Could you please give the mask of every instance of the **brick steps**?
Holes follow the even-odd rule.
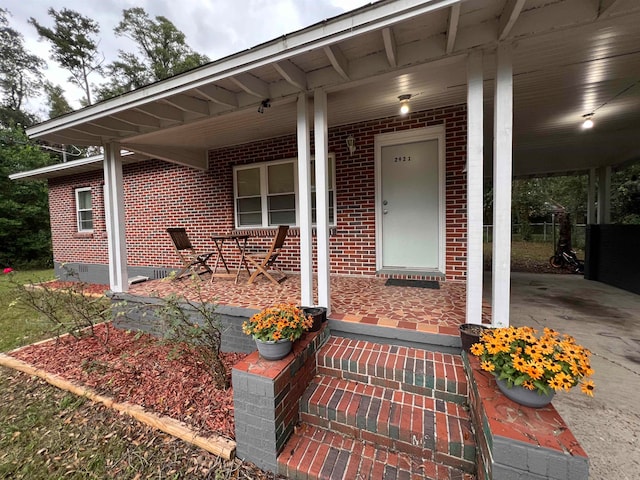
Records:
[[[278,458],[279,472],[292,478],[311,479],[397,478],[458,479],[474,478],[469,472],[475,472],[475,445],[469,414],[463,406],[466,402],[467,382],[460,357],[405,347],[374,344],[369,342],[333,337],[317,352],[317,375],[311,382],[300,401],[301,426],[290,439]]]
[[[317,427],[303,424],[291,437],[279,459],[281,474],[293,479],[354,480],[411,480],[415,479],[438,480],[472,480],[473,476],[458,469],[431,461],[418,458],[402,452],[397,452]]]

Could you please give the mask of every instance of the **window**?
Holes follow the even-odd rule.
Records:
[[[279,225],[297,225],[299,219],[297,195],[298,190],[297,165],[296,158],[283,161],[268,162],[234,167],[234,184],[236,228],[267,227]],[[334,155],[329,155],[328,189],[329,219],[330,224],[335,225],[335,183],[334,179],[335,159]],[[315,163],[312,159],[311,166],[312,213],[312,222],[316,222],[315,171]]]
[[[76,198],[77,224],[78,232],[93,232],[92,204],[91,195],[91,187],[86,187],[84,188],[79,188],[75,190]]]

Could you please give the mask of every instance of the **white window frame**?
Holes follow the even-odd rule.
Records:
[[[241,165],[237,165],[233,167],[233,182],[234,222],[235,228],[239,230],[246,229],[272,228],[276,225],[269,225],[268,198],[268,183],[267,172],[269,166],[289,163],[293,165],[295,204],[295,224],[289,225],[295,227],[299,226],[300,219],[298,173],[297,169],[298,161],[297,157],[265,162],[258,162]],[[260,187],[262,223],[259,225],[239,225],[238,206],[237,173],[240,170],[253,169],[259,168],[260,172]],[[336,180],[335,170],[336,170],[335,154],[331,153],[329,156],[332,172],[333,185],[329,185],[329,191],[333,192],[334,210],[334,217],[329,226],[335,226],[337,219],[337,197],[335,184]],[[315,187],[313,187],[311,192],[315,192]],[[314,161],[313,155],[310,161]]]
[[[77,231],[80,233],[92,233],[94,228],[88,229],[83,228],[82,225],[81,212],[89,211],[93,212],[93,199],[91,193],[92,189],[90,187],[75,188],[76,215]],[[81,192],[88,192],[90,193],[91,197],[91,209],[81,209],[79,197]],[[92,225],[93,223],[93,214],[92,216]]]

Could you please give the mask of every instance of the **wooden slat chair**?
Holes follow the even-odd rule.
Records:
[[[261,273],[276,285],[286,279],[286,274],[274,266],[286,238],[290,226],[284,225],[278,227],[277,232],[269,249],[263,252],[247,253],[245,256],[251,267],[255,268],[248,281],[248,284],[252,284]]]
[[[211,269],[206,263],[211,256],[216,252],[204,253],[198,253],[193,246],[186,232],[186,228],[167,228],[167,232],[170,236],[176,251],[180,258],[183,264],[182,268],[177,274],[175,279],[179,279],[184,273],[189,272],[199,278],[199,275],[207,272],[212,273]]]

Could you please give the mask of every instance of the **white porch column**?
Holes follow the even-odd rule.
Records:
[[[127,253],[125,231],[123,180],[122,161],[120,154],[120,143],[109,143],[104,146],[104,179],[105,183],[104,190],[105,215],[108,246],[110,289],[115,292],[124,292],[128,291]]]
[[[311,196],[310,155],[309,112],[307,98],[304,93],[299,93],[297,101],[297,130],[299,203],[300,213],[299,217],[300,235],[300,261],[301,283],[301,306],[313,306],[312,247],[311,218]]]
[[[325,91],[317,88],[314,92],[314,140],[316,192],[316,225],[318,280],[318,305],[328,308],[326,313],[330,313],[330,262],[328,208],[328,130],[327,107],[327,95]]]
[[[483,57],[482,52],[474,52],[468,57],[467,64],[467,207],[467,279],[466,302],[466,323],[480,324],[482,320],[483,255]]]
[[[596,168],[590,168],[588,176],[588,185],[587,216],[587,224],[596,224]]]
[[[512,158],[513,89],[511,46],[502,44],[497,48],[497,67],[494,106],[494,141],[493,186],[494,193],[493,212],[494,235],[493,240],[492,291],[492,325],[499,326],[509,326],[510,290],[511,225]]]
[[[610,223],[611,177],[611,167],[608,166],[598,168],[598,184],[597,207],[597,224],[606,224]]]

